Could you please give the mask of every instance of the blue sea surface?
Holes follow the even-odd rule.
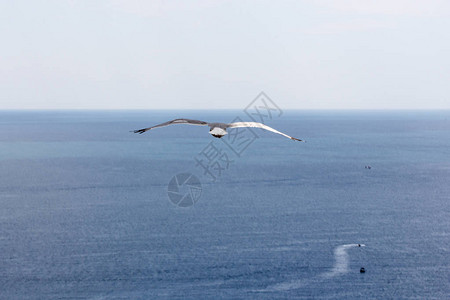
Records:
[[[256,129],[245,136],[244,141],[256,135],[251,144],[240,153],[225,143],[231,139],[215,139],[201,126],[176,125],[137,135],[129,131],[182,117],[211,121],[228,122],[236,118],[250,119],[241,111],[0,111],[0,299],[7,299],[271,299],[281,298],[302,299],[450,299],[450,111],[285,111],[283,115],[267,119],[266,124],[308,142],[302,143]],[[168,182],[178,173],[192,173],[202,182],[201,196],[192,207],[179,207],[168,199]],[[222,169],[210,169],[215,179],[199,165],[197,158],[221,157]]]

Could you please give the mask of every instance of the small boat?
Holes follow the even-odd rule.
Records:
[[[360,273],[365,273],[365,268],[363,267],[360,268]]]

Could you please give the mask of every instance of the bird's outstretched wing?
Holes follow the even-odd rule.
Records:
[[[200,125],[208,125],[208,123],[203,121],[187,119],[176,119],[167,122],[150,127],[133,131],[134,133],[138,133],[141,134],[149,130],[160,127],[168,126],[174,124],[181,124]]]
[[[232,123],[228,124],[227,128],[232,128],[247,127],[251,127],[264,129],[270,131],[284,136],[293,140],[305,142],[304,140],[299,139],[295,138],[283,133],[276,130],[264,124],[256,122],[234,122],[236,123]]]

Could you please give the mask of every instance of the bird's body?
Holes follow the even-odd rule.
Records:
[[[167,126],[175,124],[184,124],[205,126],[209,126],[210,130],[209,132],[212,136],[216,138],[220,138],[227,134],[227,129],[232,128],[251,127],[264,129],[284,136],[293,140],[304,141],[290,136],[289,136],[274,129],[264,124],[256,122],[246,122],[224,123],[210,123],[202,121],[197,120],[185,119],[177,119],[160,124],[146,128],[133,131],[135,133],[141,134],[145,132],[155,128]]]
[[[212,126],[214,127],[210,127],[210,131],[209,132],[213,137],[220,138],[229,133],[226,131],[226,127]]]

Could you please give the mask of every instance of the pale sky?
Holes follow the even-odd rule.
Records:
[[[242,109],[262,90],[284,109],[450,109],[450,0],[400,0],[236,1],[217,0],[189,1],[145,1],[141,0],[81,1],[0,0],[0,109]]]

